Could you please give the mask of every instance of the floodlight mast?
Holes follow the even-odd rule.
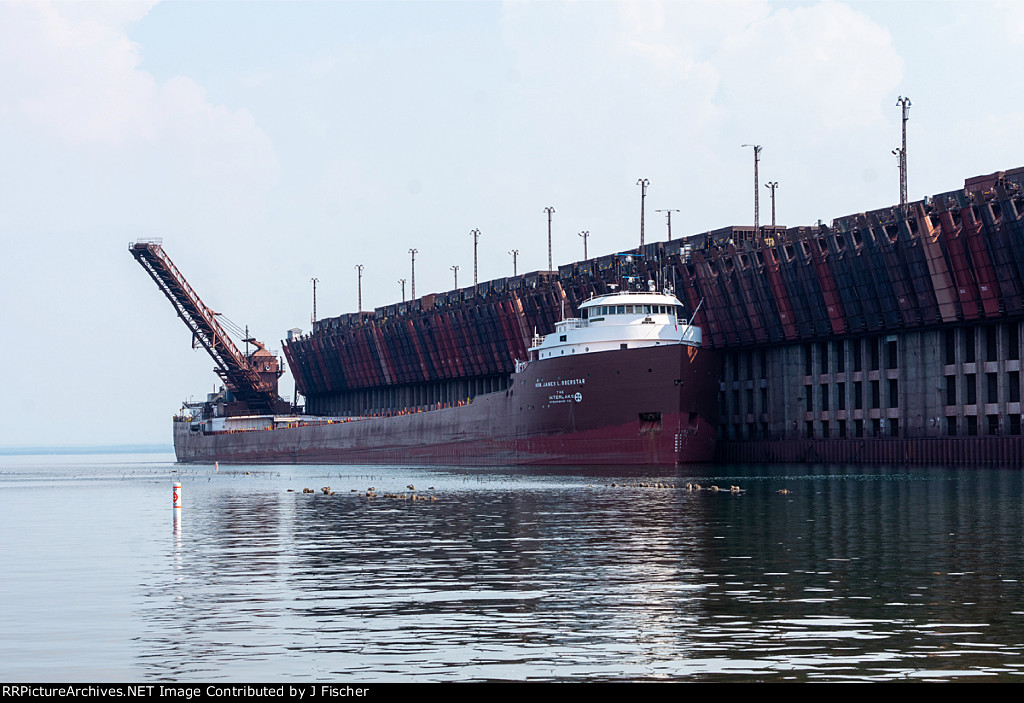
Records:
[[[640,230],[640,246],[638,252],[644,247],[645,226],[645,215],[644,211],[646,192],[650,182],[648,179],[642,178],[637,180],[637,185],[641,185],[641,207]]]
[[[906,207],[908,196],[907,148],[907,126],[909,110],[911,106],[911,102],[909,97],[900,96],[896,104],[901,107],[902,113],[902,147],[893,151],[893,154],[897,156],[899,162],[900,178],[900,203],[902,208]]]
[[[356,264],[354,268],[357,270],[358,278],[358,291],[357,308],[360,313],[362,310],[361,282],[364,265],[360,264]]]
[[[588,260],[588,252],[587,241],[590,235],[589,231],[582,231],[577,234],[583,239],[584,253],[584,260]]]
[[[775,191],[778,186],[778,182],[772,181],[765,184],[768,189],[769,187],[771,194],[772,224],[773,232],[776,225],[776,212],[775,205],[776,199]]]
[[[555,211],[554,206],[549,206],[544,209],[548,216],[548,269],[549,271],[553,270],[552,245],[552,236],[551,232],[552,222],[552,215]]]
[[[667,214],[667,229],[668,241],[671,241],[672,238],[671,233],[671,216],[673,212],[680,212],[680,209],[659,209],[655,211],[659,213],[664,212]]]
[[[411,296],[414,301],[416,297],[415,290],[415,256],[418,250],[414,248],[410,248],[409,252],[411,255]]]
[[[759,236],[759,188],[758,167],[760,154],[763,148],[761,145],[745,144],[740,148],[752,147],[754,152],[754,226],[755,236]]]

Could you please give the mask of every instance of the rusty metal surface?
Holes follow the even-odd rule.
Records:
[[[180,462],[288,463],[375,463],[405,465],[550,465],[627,464],[660,465],[710,461],[714,452],[718,361],[714,352],[678,344],[550,359],[529,364],[505,390],[478,396],[473,402],[437,403],[348,421],[247,432],[205,433],[191,428],[188,422],[175,422],[175,451]]]
[[[640,279],[675,281],[677,294],[690,315],[701,299],[707,300],[696,323],[704,328],[705,345],[721,349],[826,339],[845,334],[879,333],[1024,314],[1024,194],[1024,168],[968,180],[968,187],[908,204],[835,219],[830,226],[775,228],[762,239],[749,227],[724,228],[680,240],[647,244],[633,266]],[[411,384],[512,373],[515,358],[523,358],[532,330],[550,331],[560,315],[563,297],[567,316],[591,295],[605,293],[622,280],[622,259],[613,255],[559,267],[558,272],[534,272],[378,309],[375,313],[349,314],[318,321],[313,333],[286,345],[285,351],[301,392],[310,395],[398,384]]]
[[[248,357],[240,351],[217,319],[216,313],[204,303],[164,251],[161,244],[152,240],[140,240],[128,245],[129,251],[170,301],[176,312],[193,334],[193,339],[201,343],[216,363],[215,370],[230,391],[241,401],[257,409],[273,409],[281,404],[277,389],[280,371],[278,359],[265,350],[265,345],[252,339],[247,340],[257,346],[257,350]]]

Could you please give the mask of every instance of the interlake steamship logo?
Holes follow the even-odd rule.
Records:
[[[578,392],[571,394],[560,391],[556,391],[548,396],[548,403],[551,404],[570,403],[574,402],[578,403],[582,401],[582,393]]]
[[[582,401],[583,396],[581,392],[577,391],[574,393],[567,387],[578,386],[585,384],[585,379],[580,378],[549,381],[538,380],[534,383],[536,388],[559,388],[548,396],[548,404],[578,403]]]

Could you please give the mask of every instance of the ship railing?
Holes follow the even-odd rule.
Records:
[[[529,366],[529,361],[525,360],[515,359],[515,373],[521,373]]]
[[[406,407],[398,409],[373,411],[363,415],[282,422],[274,422],[273,426],[234,428],[218,430],[202,430],[205,435],[222,435],[269,431],[340,424],[376,419],[397,417],[459,407],[473,404],[474,400],[471,396],[457,401],[441,401],[429,404]],[[197,425],[193,425],[194,431],[199,431]],[[528,362],[521,362],[524,368]]]

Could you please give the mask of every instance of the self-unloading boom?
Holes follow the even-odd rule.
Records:
[[[244,340],[255,345],[258,349],[248,356],[239,350],[216,318],[217,314],[202,301],[164,251],[160,239],[140,239],[128,247],[131,254],[147,272],[170,301],[176,312],[193,334],[193,344],[197,341],[206,349],[216,363],[215,371],[223,380],[227,389],[248,408],[239,408],[243,412],[277,412],[288,408],[287,403],[278,396],[278,379],[282,372],[277,358],[265,349],[265,345],[253,339]]]

